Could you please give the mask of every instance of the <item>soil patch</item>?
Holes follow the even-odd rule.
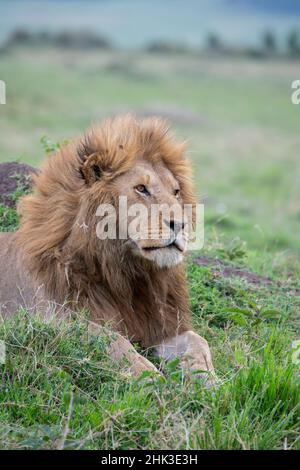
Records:
[[[270,278],[264,277],[240,268],[232,266],[221,260],[202,256],[195,259],[195,263],[201,266],[209,266],[216,269],[213,269],[214,274],[218,275],[219,274],[226,278],[235,277],[241,278],[254,285],[270,285],[274,283]]]
[[[16,204],[14,195],[18,190],[26,192],[31,188],[32,181],[31,180],[31,174],[37,172],[37,170],[29,165],[21,163],[15,162],[9,162],[5,163],[0,163],[0,203],[4,204],[9,207],[15,207]]]

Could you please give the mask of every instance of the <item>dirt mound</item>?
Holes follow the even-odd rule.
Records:
[[[201,256],[195,259],[195,263],[201,266],[208,266],[212,267],[215,275],[221,274],[224,278],[237,277],[241,278],[247,281],[248,283],[256,285],[266,284],[268,285],[272,284],[272,280],[270,278],[264,277],[237,267],[232,266],[226,263],[221,260]]]
[[[0,203],[4,204],[9,207],[15,207],[16,193],[20,191],[24,193],[30,189],[31,185],[31,174],[36,172],[36,169],[26,164],[15,162],[9,162],[5,163],[0,163]]]

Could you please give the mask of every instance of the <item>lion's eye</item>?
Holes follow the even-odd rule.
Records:
[[[146,195],[150,195],[150,193],[146,187],[145,185],[140,184],[135,187],[135,190],[140,193]]]
[[[175,197],[177,197],[178,198],[180,194],[180,189],[175,189],[174,192]]]

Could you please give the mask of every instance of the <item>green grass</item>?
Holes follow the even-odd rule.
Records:
[[[19,218],[15,210],[4,205],[4,204],[0,203],[0,223],[1,231],[4,232],[9,232],[14,230],[19,220]]]
[[[7,362],[1,369],[1,448],[59,448],[113,449],[160,448],[185,449],[242,449],[299,448],[299,389],[296,383],[295,370],[290,361],[284,330],[275,325],[264,327],[260,338],[253,337],[251,348],[241,337],[241,333],[230,328],[226,333],[215,331],[212,335],[216,350],[216,365],[223,369],[223,383],[215,390],[206,391],[194,378],[182,383],[180,373],[170,367],[164,379],[147,377],[132,381],[122,375],[105,355],[103,338],[88,340],[85,327],[79,322],[62,329],[51,325],[44,325],[37,320],[29,320],[23,312],[11,323],[1,327],[1,335],[7,343]],[[64,439],[66,425],[68,432]]]
[[[88,339],[84,321],[79,319],[70,326],[46,325],[22,312],[10,322],[1,325],[0,338],[6,340],[7,360],[0,368],[0,448],[12,448],[161,449],[300,449],[299,367],[292,359],[292,342],[299,338],[300,273],[299,150],[299,107],[290,104],[290,82],[297,77],[297,64],[290,62],[212,59],[194,56],[160,56],[132,53],[62,53],[54,50],[36,51],[16,50],[2,57],[0,74],[7,84],[7,105],[0,108],[0,161],[19,159],[36,165],[52,146],[81,132],[93,121],[113,111],[146,108],[158,103],[166,112],[175,106],[195,113],[195,122],[174,119],[176,132],[189,140],[189,155],[193,164],[198,195],[205,203],[205,246],[200,256],[218,259],[228,267],[259,275],[256,285],[233,274],[224,277],[223,265],[200,266],[194,263],[195,253],[191,254],[187,265],[194,329],[209,340],[219,381],[218,388],[206,391],[194,376],[183,381],[175,363],[169,364],[163,378],[147,376],[135,381],[126,377],[104,353],[105,338]],[[15,211],[0,204],[0,231],[14,230],[19,221]],[[23,191],[16,191],[16,200]]]

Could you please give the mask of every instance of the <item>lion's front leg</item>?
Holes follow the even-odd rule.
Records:
[[[162,358],[168,361],[176,358],[180,358],[180,365],[182,369],[196,371],[206,371],[211,373],[210,376],[212,376],[214,371],[210,349],[206,340],[194,332],[190,330],[164,341],[158,346],[156,348],[156,353]],[[203,374],[203,378],[208,378],[207,374]]]
[[[136,351],[130,341],[124,337],[119,334],[113,333],[112,340],[108,348],[108,353],[113,359],[119,363],[124,364],[124,366],[130,374],[137,377],[141,375],[142,372],[147,371],[151,371],[159,373],[156,367],[151,362]]]
[[[124,371],[129,374],[136,377],[140,376],[143,371],[150,371],[159,373],[158,369],[148,360],[136,351],[130,341],[118,333],[105,329],[100,325],[93,322],[89,322],[89,332],[93,335],[106,334],[110,339],[107,349],[108,355],[116,362],[124,368]]]

